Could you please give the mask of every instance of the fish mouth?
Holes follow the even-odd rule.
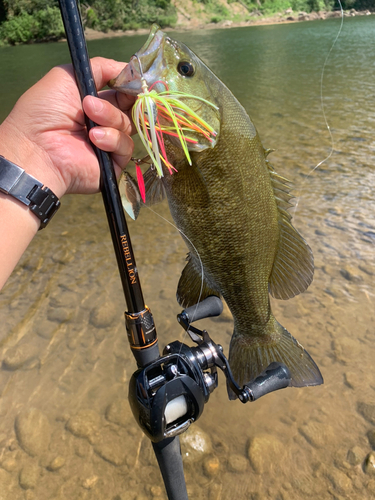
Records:
[[[136,54],[132,56],[128,64],[117,77],[108,82],[108,86],[113,89],[131,95],[137,95],[142,92],[142,86],[141,77],[145,79],[148,86],[152,85],[153,81],[151,75],[147,75],[147,73],[153,65],[158,56],[162,53],[162,50],[165,39],[165,35],[157,24],[153,24],[148,39],[142,47]]]

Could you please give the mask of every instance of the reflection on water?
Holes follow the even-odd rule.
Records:
[[[194,49],[236,94],[252,115],[266,147],[277,148],[271,159],[277,171],[294,181],[299,199],[294,221],[314,251],[316,267],[314,282],[306,293],[289,301],[273,301],[276,318],[303,343],[322,369],[325,386],[281,391],[250,405],[228,401],[223,378],[196,427],[203,431],[204,451],[193,450],[187,434],[182,444],[191,499],[361,499],[375,497],[375,434],[374,325],[375,227],[372,207],[375,179],[374,119],[375,69],[371,64],[372,17],[345,20],[343,32],[328,62],[324,82],[324,105],[334,138],[334,154],[318,170],[310,171],[330,152],[330,141],[320,109],[320,81],[322,65],[340,24],[337,20],[288,25],[174,34]],[[127,383],[136,366],[129,350],[123,323],[124,301],[100,195],[87,197],[65,197],[61,210],[47,230],[38,235],[0,295],[1,334],[0,339],[0,498],[8,500],[81,499],[112,500],[166,498],[150,444],[133,422],[127,403]],[[129,222],[145,297],[155,317],[161,345],[183,337],[174,316],[179,312],[174,295],[187,250],[177,232],[154,213],[144,209],[136,223]],[[9,66],[7,85],[20,78],[26,87],[56,61],[65,63],[69,58],[64,44],[9,48],[0,53]],[[90,54],[126,59],[142,45],[145,36],[91,42]],[[204,322],[211,335],[228,350],[233,325],[229,317]],[[32,75],[23,71],[41,49],[45,60]],[[167,205],[160,205],[156,211],[169,219]],[[0,94],[2,117],[7,111],[3,90]]]

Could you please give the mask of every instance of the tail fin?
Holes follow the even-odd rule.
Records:
[[[270,325],[273,330],[272,334],[268,332],[258,336],[239,334],[235,331],[231,341],[229,353],[229,363],[234,377],[236,381],[241,387],[245,384],[255,379],[271,362],[277,361],[285,364],[290,370],[292,377],[291,386],[298,387],[319,385],[323,383],[323,378],[319,369],[309,354],[297,340],[292,337],[290,333],[271,316]],[[236,397],[228,385],[228,395],[230,399],[235,399]]]

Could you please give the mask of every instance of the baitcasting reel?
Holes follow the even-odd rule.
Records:
[[[129,400],[135,419],[147,436],[154,442],[175,436],[187,430],[190,425],[200,417],[211,393],[218,385],[217,368],[221,369],[226,377],[229,386],[242,402],[254,401],[264,395],[290,385],[291,376],[287,366],[273,361],[258,377],[241,388],[235,381],[221,346],[216,344],[205,330],[200,330],[190,325],[192,321],[220,315],[223,308],[221,300],[215,296],[210,296],[202,302],[183,311],[178,316],[178,321],[198,347],[191,347],[178,341],[172,342],[165,347],[162,357],[135,372],[130,380],[129,391]]]

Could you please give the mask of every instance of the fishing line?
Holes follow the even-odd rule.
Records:
[[[185,237],[192,246],[196,253],[197,257],[198,257],[201,268],[201,286],[200,291],[194,312],[191,319],[189,319],[189,327],[194,320],[194,318],[203,292],[204,280],[204,271],[203,264],[201,258],[197,249],[193,243],[181,229],[180,229],[174,224],[157,212],[146,205],[143,205],[147,208],[162,219],[169,224],[178,231],[181,235]],[[186,335],[186,331],[185,334],[183,335]]]
[[[341,33],[343,27],[344,17],[344,13],[342,5],[341,0],[337,0],[340,8],[341,14],[341,21],[339,29],[335,38],[329,50],[323,65],[321,73],[320,84],[320,100],[322,112],[326,128],[328,130],[331,143],[331,149],[328,155],[313,168],[309,172],[300,189],[300,192],[306,183],[308,178],[324,163],[330,159],[334,152],[334,141],[332,132],[327,119],[324,103],[323,88],[325,70],[329,59],[332,52]],[[293,217],[295,217],[299,201],[300,196],[296,198],[296,203],[294,207],[293,213]]]

